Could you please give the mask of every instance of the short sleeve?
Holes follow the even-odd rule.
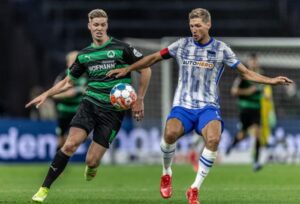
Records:
[[[86,67],[81,64],[78,59],[78,56],[75,61],[68,70],[68,75],[72,80],[76,80],[86,71]]]
[[[223,53],[224,58],[223,61],[225,64],[233,69],[235,69],[240,62],[237,58],[235,54],[232,50],[231,48],[226,45],[225,46]]]
[[[125,48],[123,56],[124,56],[124,59],[126,63],[131,64],[132,64],[139,60],[143,58],[143,54],[135,48],[131,46],[129,46]]]
[[[175,42],[169,45],[168,48],[169,54],[173,57],[175,57],[179,47],[181,40],[180,38],[179,40],[178,40]]]

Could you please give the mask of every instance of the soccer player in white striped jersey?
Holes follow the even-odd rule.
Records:
[[[172,173],[171,166],[175,151],[176,145],[176,141],[182,136],[194,130],[199,134],[203,136],[205,143],[205,147],[199,159],[199,168],[194,182],[188,189],[186,194],[189,204],[199,204],[198,192],[204,180],[212,167],[217,155],[218,146],[223,128],[223,123],[220,112],[220,107],[218,100],[217,86],[226,65],[232,69],[238,71],[245,79],[259,83],[275,85],[280,84],[287,85],[293,82],[289,78],[282,76],[271,78],[256,73],[246,68],[237,58],[233,51],[224,43],[209,36],[209,31],[211,27],[211,17],[208,10],[200,8],[196,8],[189,13],[189,24],[192,36],[180,39],[167,47],[159,51],[147,56],[135,63],[125,68],[113,70],[108,73],[109,76],[119,77],[125,75],[131,71],[148,67],[164,59],[175,58],[179,67],[179,78],[172,109],[167,119],[164,136],[161,142],[161,149],[163,157],[163,170],[161,180],[160,192],[163,198],[169,198],[172,194]]]

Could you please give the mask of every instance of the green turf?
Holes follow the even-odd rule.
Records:
[[[84,165],[70,164],[64,173],[51,188],[49,195],[44,203],[63,204],[118,204],[184,204],[187,202],[185,198],[185,190],[193,181],[195,174],[190,166],[174,165],[173,170],[174,175],[173,178],[173,197],[168,200],[164,200],[160,197],[159,190],[159,182],[161,170],[161,166],[138,165],[140,166],[105,166],[101,167],[95,180],[87,183],[83,178]],[[265,167],[262,171],[255,173],[251,172],[251,167],[247,165],[216,165],[212,170],[204,183],[200,193],[201,200],[201,204],[293,204],[300,204],[300,166],[288,165],[270,165]],[[48,168],[47,165],[14,165],[2,164],[0,167],[0,204],[31,203],[31,197],[36,191],[41,183]]]

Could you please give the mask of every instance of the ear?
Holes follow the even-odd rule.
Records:
[[[88,25],[88,29],[91,30],[91,26],[90,22],[86,25]]]
[[[207,25],[210,30],[211,26],[211,21],[207,22]]]

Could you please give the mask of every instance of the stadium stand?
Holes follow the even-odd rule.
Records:
[[[200,1],[186,0],[169,0],[165,1],[155,0],[116,0],[112,1],[106,0],[101,1],[91,0],[87,1],[81,0],[4,0],[0,2],[1,24],[8,32],[1,32],[1,39],[7,39],[17,33],[22,36],[21,45],[35,50],[31,56],[20,55],[19,58],[28,61],[32,60],[33,67],[43,67],[43,69],[29,68],[36,72],[36,76],[31,78],[23,87],[18,87],[22,93],[28,93],[30,88],[36,83],[48,87],[64,65],[64,56],[67,51],[84,47],[90,43],[89,33],[86,28],[87,18],[86,14],[90,10],[96,8],[102,8],[108,11],[110,18],[110,34],[117,38],[131,37],[140,38],[160,38],[164,36],[179,36],[189,35],[189,29],[187,25],[187,14],[192,8],[201,7],[209,9],[213,16],[214,27],[212,31],[212,36],[249,37],[292,37],[299,36],[300,32],[297,28],[299,21],[299,2],[295,0],[247,0],[243,1],[235,0],[204,0]],[[23,96],[11,96],[3,88],[2,92],[10,97],[7,101],[15,101],[15,106],[22,107],[24,101]],[[12,50],[8,40],[3,40],[2,45],[7,48],[7,56],[1,55],[0,60],[6,64]],[[19,65],[12,64],[7,76],[12,78],[14,69],[18,69]],[[11,108],[14,115],[24,116],[24,110]],[[3,86],[7,85],[1,79]]]

